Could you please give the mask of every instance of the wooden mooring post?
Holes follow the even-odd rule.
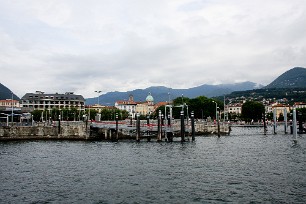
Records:
[[[183,109],[180,113],[181,121],[181,142],[185,142],[185,130],[184,117],[184,113]]]
[[[296,108],[294,108],[293,111],[293,122],[292,120],[293,124],[293,140],[296,145],[297,141],[297,125],[296,112]]]
[[[274,109],[273,112],[274,128],[274,134],[277,134],[276,130],[277,128],[277,123],[276,119],[277,121],[276,116],[276,109]]]
[[[150,115],[148,115],[147,118],[147,131],[146,134],[148,143],[149,142],[151,141],[150,132],[149,127],[150,129]]]
[[[191,121],[192,135],[192,141],[195,141],[195,128],[194,117],[194,113],[192,110],[191,115]]]
[[[168,115],[168,128],[167,135],[167,139],[169,142],[173,142],[173,133],[171,129],[172,128],[171,125],[171,117],[172,116]]]
[[[118,114],[117,112],[115,118],[116,116],[116,139],[118,142],[119,137],[118,139]]]
[[[140,115],[141,114],[137,113],[137,117],[136,128],[136,141],[139,142],[140,140]]]
[[[161,130],[162,132],[161,127],[161,110],[159,110],[158,121],[158,129],[157,138],[157,142],[161,142],[162,140],[162,135]]]

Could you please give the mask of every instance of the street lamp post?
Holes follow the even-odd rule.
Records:
[[[13,107],[13,92],[11,92],[12,96],[11,105],[11,110],[12,108],[11,113],[12,127],[13,125],[13,114],[14,116]]]
[[[184,106],[183,93],[181,97],[182,99],[182,112],[184,110]]]
[[[218,120],[217,116],[218,112],[217,114],[218,105],[217,107],[217,102],[213,101],[212,102],[216,104],[216,110],[215,114],[216,122]]]
[[[99,99],[100,95],[99,94],[103,91],[96,91],[94,92],[98,93],[98,106],[99,104]]]
[[[225,104],[225,94],[224,96],[224,118],[223,122],[225,122],[226,117],[225,116],[226,109],[225,108],[226,107]]]

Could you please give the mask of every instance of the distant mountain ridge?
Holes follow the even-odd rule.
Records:
[[[154,102],[166,101],[172,100],[183,95],[185,97],[194,98],[200,96],[212,97],[216,96],[225,95],[235,91],[253,90],[254,89],[264,87],[252,82],[243,82],[239,83],[230,84],[212,85],[206,85],[206,84],[199,86],[191,88],[185,89],[174,89],[162,86],[154,86],[144,89],[137,89],[132,91],[124,92],[111,92],[101,95],[99,99],[100,104],[111,106],[118,100],[129,100],[129,95],[133,95],[135,101],[141,102],[142,101],[144,102],[149,93],[151,93],[154,99]],[[86,99],[86,104],[96,104],[98,101],[97,97],[91,98]]]
[[[183,95],[185,97],[194,98],[200,96],[212,97],[216,97],[220,96],[227,95],[233,92],[245,91],[257,89],[257,90],[262,88],[267,90],[272,89],[276,89],[280,88],[284,89],[291,88],[306,88],[306,68],[298,67],[294,67],[276,78],[273,82],[268,85],[264,87],[255,83],[251,82],[246,82],[230,84],[213,85],[209,85],[205,84],[200,86],[195,87],[186,89],[174,89],[162,86],[154,86],[144,89],[137,89],[132,91],[122,92],[114,91],[116,92],[109,92],[100,96],[99,99],[100,104],[111,106],[118,100],[128,100],[130,95],[134,95],[134,101],[144,101],[148,94],[151,93],[154,98],[155,102],[165,101],[172,100]],[[11,99],[12,93],[10,89],[9,89],[0,82],[0,100]],[[98,97],[86,99],[86,105],[94,104],[98,103]],[[14,99],[20,100],[20,98],[14,94],[13,95]]]
[[[12,91],[1,83],[0,84],[0,100],[11,99],[12,97]],[[20,98],[16,95],[13,93],[13,99],[16,100],[20,100]]]
[[[265,89],[282,88],[306,88],[306,68],[299,67],[295,67],[287,71],[274,80],[274,81],[265,87],[264,86]]]

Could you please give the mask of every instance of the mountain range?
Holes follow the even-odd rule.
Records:
[[[199,86],[191,88],[185,89],[174,89],[162,86],[154,86],[144,89],[137,89],[132,91],[124,92],[109,92],[100,96],[99,103],[105,105],[113,105],[116,101],[121,100],[128,100],[130,95],[133,95],[135,101],[144,102],[149,93],[153,96],[154,102],[167,101],[171,100],[175,98],[183,96],[190,98],[194,98],[198,96],[202,96],[211,97],[228,94],[234,91],[252,90],[257,88],[264,87],[252,82],[243,82],[241,83],[228,84],[214,85],[206,85],[206,84]],[[86,99],[86,104],[97,104],[98,100],[96,96],[95,98],[90,98]]]
[[[135,101],[144,101],[147,95],[151,93],[154,98],[154,102],[168,101],[170,95],[170,100],[182,96],[190,98],[194,98],[199,96],[214,97],[225,95],[229,94],[233,92],[245,91],[257,89],[268,89],[283,88],[287,89],[294,88],[306,88],[306,69],[301,67],[294,67],[284,73],[278,77],[271,83],[265,87],[261,85],[257,84],[253,82],[246,82],[230,84],[212,85],[203,85],[187,89],[175,89],[169,88],[162,86],[151,87],[144,89],[139,89],[131,91],[125,92],[111,92],[101,95],[99,99],[100,104],[107,105],[112,105],[118,100],[128,100],[129,95],[133,95]],[[96,104],[98,101],[97,97],[95,98],[90,98],[86,99],[86,104]]]
[[[134,101],[138,101],[140,102],[145,100],[149,93],[154,97],[154,102],[167,101],[171,100],[178,97],[185,96],[183,97],[194,98],[200,96],[215,97],[229,94],[233,92],[251,90],[264,88],[265,89],[290,88],[306,88],[306,69],[301,67],[296,67],[287,71],[278,77],[271,83],[265,87],[261,85],[257,84],[253,82],[246,82],[230,84],[213,85],[209,85],[205,84],[200,86],[195,87],[186,89],[175,89],[162,86],[154,86],[144,89],[137,89],[132,91],[122,92],[115,91],[106,93],[99,96],[99,103],[104,105],[111,106],[118,100],[128,100],[130,95],[133,95]],[[12,96],[10,89],[9,89],[0,83],[0,100],[6,99],[10,99]],[[98,104],[98,97],[86,99],[86,104]],[[14,93],[14,99],[19,99]]]
[[[271,83],[265,87],[264,86],[265,89],[280,88],[305,88],[306,86],[306,68],[299,67],[295,67],[287,71],[278,77]]]
[[[12,97],[12,91],[1,83],[0,84],[0,100],[11,99]],[[17,95],[13,94],[13,99],[16,100],[20,100],[20,99]]]

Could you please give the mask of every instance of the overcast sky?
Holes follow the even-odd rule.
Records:
[[[214,84],[250,81],[266,85],[284,72],[296,66],[306,67],[306,0],[153,0],[0,0],[0,60],[1,82],[20,97],[28,92],[43,91],[47,93],[63,93],[70,91],[83,95],[85,98],[98,96],[95,90],[100,90],[104,93],[112,91],[125,91],[159,85],[175,88],[188,88],[204,84]]]

